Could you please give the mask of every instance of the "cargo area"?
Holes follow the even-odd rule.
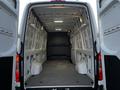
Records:
[[[24,83],[26,88],[39,88],[60,87],[93,87],[94,85],[95,78],[94,73],[94,59],[93,42],[93,38],[92,33],[93,33],[90,22],[90,18],[87,7],[85,5],[79,4],[63,4],[65,3],[60,4],[56,3],[57,4],[40,4],[34,5],[30,8],[29,13],[27,18],[27,22],[25,35],[24,46]]]
[[[59,60],[47,60],[43,65],[43,72],[42,70],[41,74],[34,76],[32,76],[32,77],[28,79],[27,84],[27,86],[31,86],[32,87],[37,86],[41,87],[40,86],[45,88],[45,86],[51,86],[55,87],[55,86],[63,87],[67,86],[65,87],[76,87],[74,86],[78,87],[87,85],[85,86],[87,87],[91,87],[92,83],[93,83],[91,79],[86,75],[78,74],[75,69],[73,64],[72,64],[67,60],[61,60],[63,61]]]

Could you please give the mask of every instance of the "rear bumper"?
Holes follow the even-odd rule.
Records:
[[[21,90],[20,87],[16,87],[16,90]]]
[[[88,87],[76,87],[72,88],[73,87],[69,88],[28,88],[25,90],[95,90],[95,89]]]

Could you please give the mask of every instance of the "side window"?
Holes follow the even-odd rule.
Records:
[[[6,0],[16,9],[17,7],[17,0]]]
[[[103,7],[102,6],[102,0],[99,0],[99,8]]]
[[[99,8],[101,8],[109,2],[114,1],[116,0],[99,0]]]
[[[14,4],[14,7],[16,10],[17,6],[17,1],[16,0],[12,0]]]

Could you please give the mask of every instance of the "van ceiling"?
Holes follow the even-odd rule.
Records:
[[[43,25],[46,29],[48,32],[54,32],[58,31],[65,32],[71,32],[69,31],[73,30],[74,26],[78,23],[80,24],[80,18],[82,13],[83,15],[84,8],[74,7],[76,6],[72,7],[74,6],[67,6],[63,5],[59,4],[61,5],[57,5],[45,6],[35,7],[33,10],[38,17],[40,21],[41,21]],[[62,21],[60,22],[54,23],[56,22],[54,21]],[[59,30],[56,30],[57,29]]]

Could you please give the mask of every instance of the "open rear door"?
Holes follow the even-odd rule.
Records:
[[[120,0],[98,0],[98,16],[99,26],[101,41],[101,45],[102,61],[103,77],[103,81],[101,82],[104,86],[104,89],[111,90],[120,90]]]
[[[17,34],[17,26],[18,24],[17,25],[18,16],[17,18],[18,14],[18,1],[16,0],[0,0],[0,90],[15,90],[15,66],[16,54],[16,50]]]

